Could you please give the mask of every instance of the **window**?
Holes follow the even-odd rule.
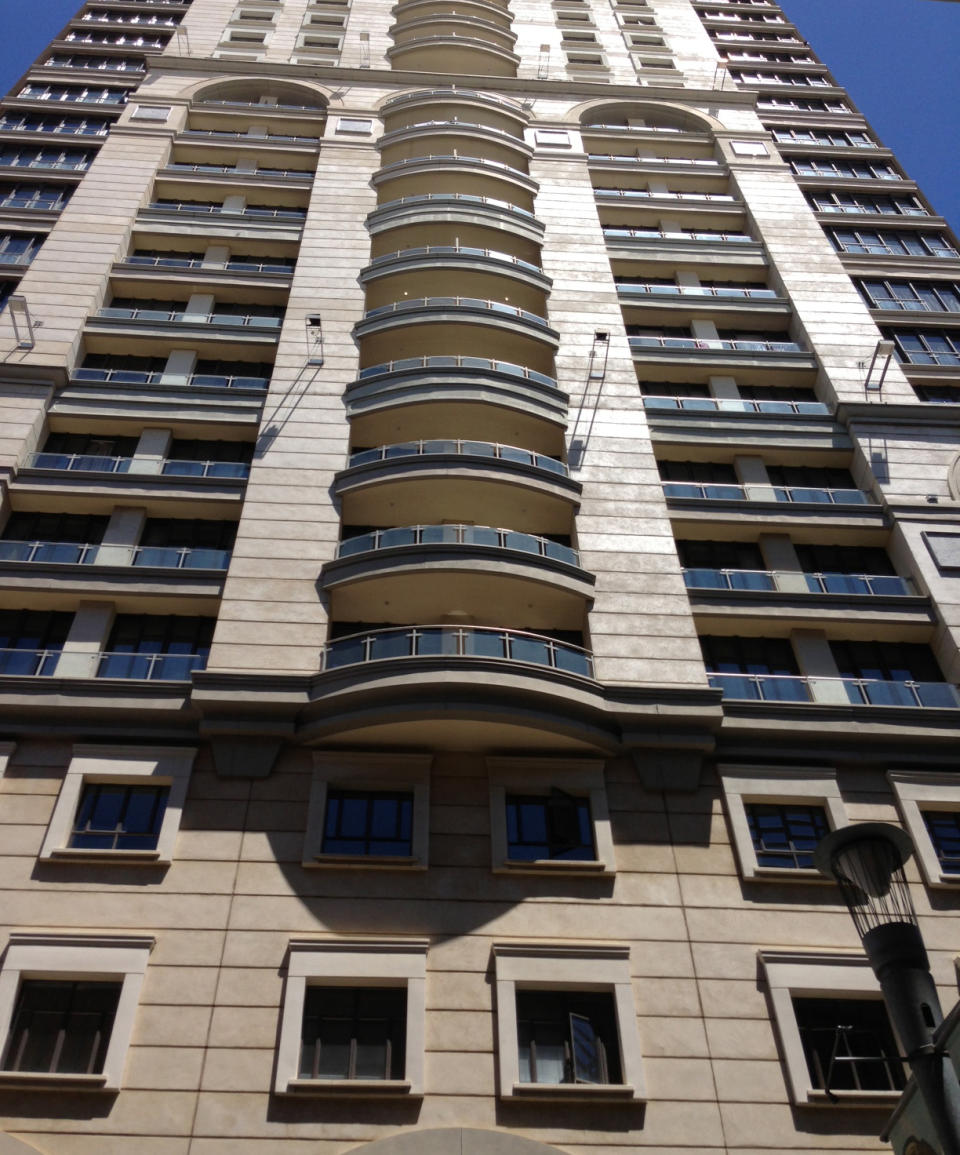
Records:
[[[895,796],[900,815],[913,843],[917,861],[927,886],[955,886],[960,884],[960,785],[953,781],[950,774],[892,769],[887,775]]]
[[[19,992],[2,1065],[3,1071],[92,1075],[102,1073],[120,994],[120,983],[104,982],[24,980]]]
[[[139,995],[154,938],[146,936],[12,934],[0,974],[0,1024],[5,1042],[0,1069],[0,1083],[28,1086],[52,1085],[118,1091]]]
[[[879,280],[863,280],[857,282],[862,295],[870,307],[890,311],[960,312],[960,283],[919,281]]]
[[[41,860],[126,860],[159,863],[171,861],[195,752],[194,747],[155,747],[76,745],[54,809],[40,855]]]
[[[490,785],[492,866],[494,871],[568,873],[614,873],[615,861],[602,762],[588,759],[487,757]]]
[[[494,945],[500,1094],[504,1097],[579,1097],[603,1102],[610,1098],[642,1099],[645,1092],[627,946],[576,943],[572,945],[511,943]]]
[[[406,988],[307,986],[305,997],[298,1079],[305,1080],[402,1080],[405,1068]]]
[[[896,330],[884,335],[892,337],[896,343],[898,360],[906,364],[960,366],[960,330],[918,330],[912,331]]]
[[[516,1004],[520,1082],[526,1084],[582,1084],[605,1085],[622,1083],[614,1001],[611,992],[534,990],[521,989],[516,992]]]
[[[188,681],[192,672],[205,668],[216,618],[163,615],[120,614],[116,616],[96,677],[174,681]]]
[[[743,700],[784,701],[809,701],[809,690],[800,677],[800,671],[790,642],[786,639],[725,636],[700,636],[700,642],[710,685],[723,690],[724,697]]]
[[[847,825],[848,821],[834,771],[808,767],[762,768],[725,764],[718,767],[732,841],[742,877],[747,880],[792,878],[820,882],[821,877],[813,866],[812,853],[818,841],[831,830]]]
[[[73,613],[58,611],[19,610],[0,610],[0,675],[53,675],[73,620]]]
[[[276,1071],[275,1092],[343,1095],[345,1081],[350,1081],[352,1093],[419,1095],[423,1093],[426,939],[293,940],[290,945]]]
[[[822,158],[804,157],[790,159],[790,166],[797,175],[810,176],[840,177],[850,179],[858,179],[903,180],[902,176],[890,163],[840,160]]]
[[[947,238],[941,233],[837,228],[826,231],[838,252],[856,255],[930,256],[955,260],[959,255]]]
[[[899,1057],[899,1048],[888,1019],[876,979],[865,956],[818,955],[781,951],[760,951],[760,955],[792,1103],[809,1104],[895,1102],[906,1080]]]
[[[314,756],[314,769],[302,863],[308,866],[341,866],[426,869],[428,858],[430,756],[418,755],[382,755],[318,752]]]

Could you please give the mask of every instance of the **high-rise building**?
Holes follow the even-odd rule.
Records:
[[[510,1155],[871,1150],[904,1084],[905,1069],[877,987],[838,895],[813,869],[812,848],[829,829],[873,818],[902,822],[915,841],[912,887],[945,1006],[955,1002],[960,931],[960,256],[956,240],[776,3],[755,0],[88,0],[5,100],[0,121],[0,453],[0,797],[3,951],[0,961],[1,1155]]]

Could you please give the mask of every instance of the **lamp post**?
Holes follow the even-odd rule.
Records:
[[[884,823],[862,823],[840,828],[820,840],[813,860],[819,871],[837,882],[881,988],[885,1003],[944,1155],[960,1155],[960,1084],[950,1059],[935,1046],[932,1033],[944,1019],[903,868],[914,848],[903,829]]]

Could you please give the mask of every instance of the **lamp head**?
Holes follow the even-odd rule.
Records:
[[[862,937],[875,927],[892,923],[917,923],[903,868],[913,851],[912,843],[906,833],[898,827],[884,823],[857,823],[835,830],[820,841],[814,853],[814,863],[819,871],[839,884],[846,904]]]

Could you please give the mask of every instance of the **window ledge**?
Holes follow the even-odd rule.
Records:
[[[49,1090],[53,1091],[72,1090],[100,1091],[116,1089],[107,1087],[107,1077],[103,1074],[55,1073],[11,1071],[0,1071],[0,1087],[14,1087],[24,1090]]]
[[[318,854],[312,859],[306,861],[302,864],[307,867],[352,867],[364,869],[407,869],[426,870],[426,865],[416,856],[389,856],[338,854]]]
[[[406,1080],[377,1080],[355,1079],[332,1080],[308,1079],[292,1079],[287,1085],[287,1093],[344,1097],[415,1097],[410,1082]]]
[[[508,858],[503,861],[497,872],[508,873],[543,873],[596,874],[614,875],[615,871],[610,868],[606,862],[598,860],[567,860],[559,859],[517,860]]]
[[[63,847],[53,849],[43,861],[118,863],[148,865],[169,864],[169,860],[162,859],[158,850],[131,850],[123,849],[115,850]]]
[[[901,1097],[902,1091],[869,1091],[839,1090],[828,1093],[822,1090],[809,1089],[807,1093],[807,1101],[810,1105],[838,1107],[886,1107],[897,1104]]]
[[[600,1085],[596,1084],[562,1084],[514,1083],[511,1095],[516,1098],[564,1099],[601,1104],[614,1100],[634,1101],[637,1096],[634,1086],[623,1084]]]
[[[757,866],[751,875],[745,875],[745,881],[792,881],[806,883],[828,883],[832,880],[826,878],[814,868],[765,867]]]

